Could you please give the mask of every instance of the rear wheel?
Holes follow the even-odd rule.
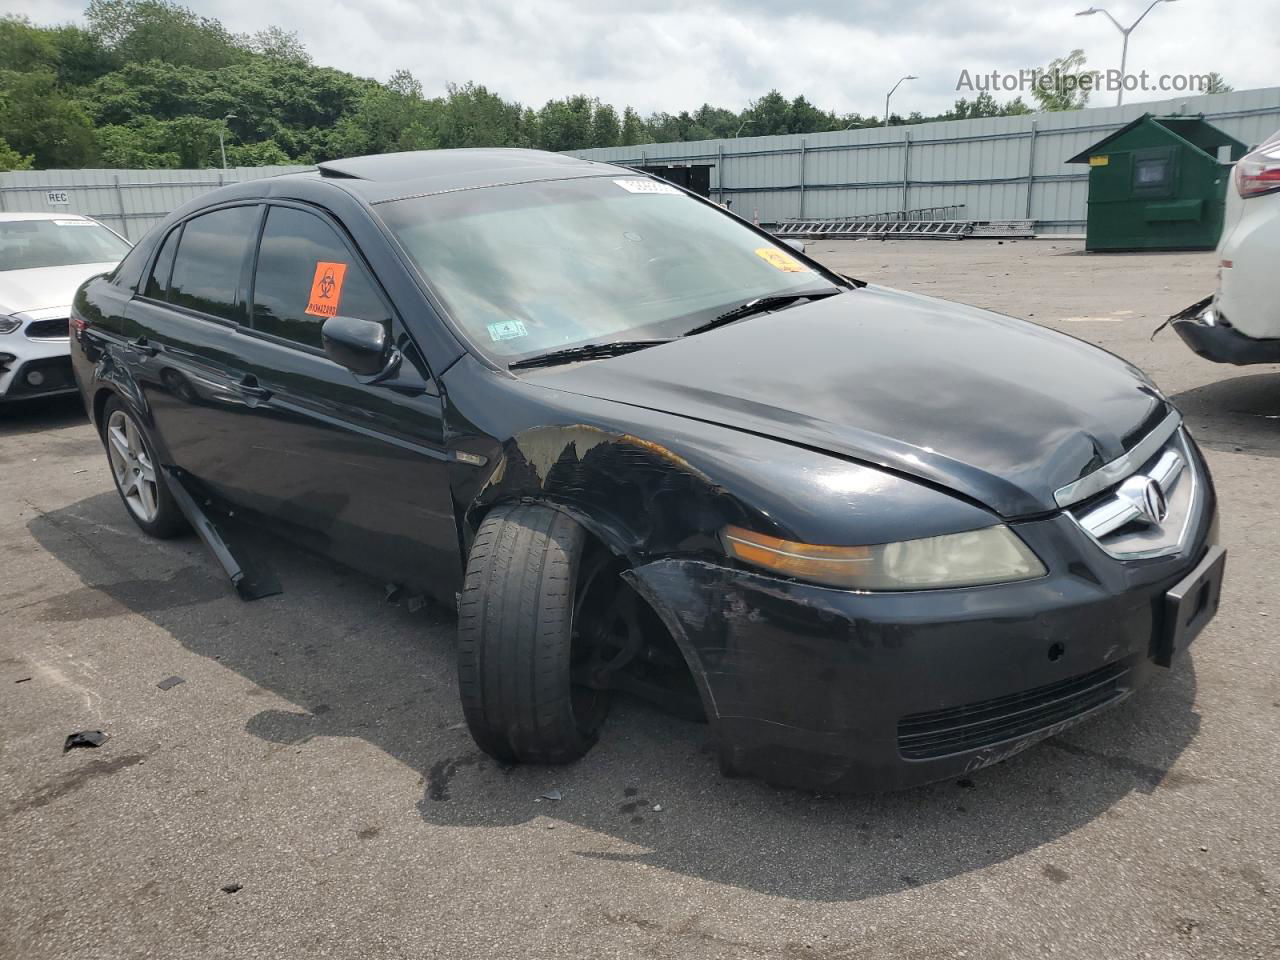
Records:
[[[187,530],[186,520],[167,489],[166,480],[158,465],[154,450],[143,428],[129,411],[113,397],[105,405],[103,411],[103,438],[116,487],[130,515],[140,528],[151,536],[164,539],[173,537]]]
[[[459,681],[464,715],[476,743],[489,755],[506,762],[561,764],[581,758],[595,742],[608,709],[608,693],[572,682],[574,668],[593,659],[594,631],[582,631],[584,608],[600,569],[601,550],[574,519],[542,505],[521,504],[495,508],[481,524],[471,550],[459,607]]]

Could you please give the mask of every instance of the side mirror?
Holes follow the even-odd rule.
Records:
[[[804,253],[807,245],[803,240],[787,238],[781,238],[783,243],[800,253]]]
[[[322,339],[324,352],[329,358],[359,376],[374,376],[383,372],[389,359],[390,347],[386,329],[381,323],[339,315],[328,318],[322,326]]]

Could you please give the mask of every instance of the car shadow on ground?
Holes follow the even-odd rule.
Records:
[[[304,746],[331,737],[359,738],[421,774],[422,798],[403,815],[461,829],[503,828],[544,817],[568,836],[576,855],[653,867],[750,890],[804,900],[847,901],[887,894],[952,877],[1030,853],[1102,817],[1123,816],[1115,805],[1134,794],[1187,789],[1197,778],[1172,766],[1198,730],[1195,672],[1188,658],[1111,712],[971,777],[893,795],[826,796],[720,777],[706,726],[675,719],[633,700],[619,700],[597,747],[581,762],[562,768],[504,767],[481,755],[462,726],[454,676],[453,614],[431,605],[415,610],[385,602],[382,586],[267,540],[255,544],[284,583],[284,594],[247,604],[238,600],[195,539],[149,544],[126,519],[113,491],[30,520],[29,533],[85,584],[27,610],[36,621],[139,614],[162,628],[189,651],[214,660],[249,681],[247,690],[229,682],[231,714],[245,709],[247,733],[266,741]],[[1070,875],[1044,853],[1027,866],[1028,882],[1050,889]],[[275,694],[290,704],[253,711],[253,697]],[[199,748],[180,730],[173,731],[187,751]],[[156,679],[173,671],[158,662]],[[376,797],[379,785],[358,785]]]
[[[1280,371],[1230,376],[1168,397],[1183,414],[1200,444],[1211,449],[1232,452],[1244,452],[1272,457],[1280,456]]]
[[[38,433],[48,430],[87,423],[85,408],[79,394],[71,394],[28,400],[6,401],[0,404],[0,437]]]

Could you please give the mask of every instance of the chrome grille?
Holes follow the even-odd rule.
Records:
[[[1178,552],[1184,545],[1193,519],[1199,508],[1199,482],[1184,430],[1179,429],[1162,449],[1104,494],[1073,507],[1067,514],[1106,552],[1113,557],[1127,560],[1159,557]]]

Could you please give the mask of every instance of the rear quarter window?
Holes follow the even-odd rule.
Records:
[[[235,322],[245,322],[244,300],[241,288],[246,262],[257,227],[259,208],[255,205],[226,208],[199,215],[185,222],[178,245],[166,298],[171,303]]]

